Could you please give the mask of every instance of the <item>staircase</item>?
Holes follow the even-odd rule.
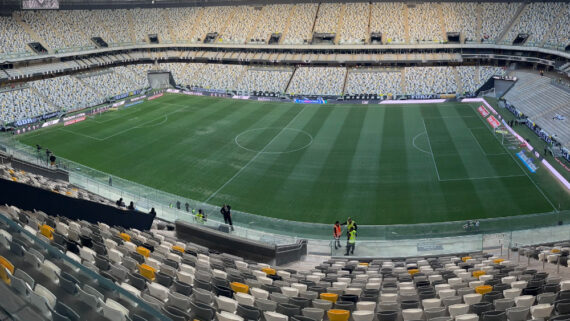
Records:
[[[251,39],[253,35],[256,30],[259,23],[261,19],[265,14],[265,13],[267,6],[265,6],[258,12],[257,17],[255,23],[253,24],[251,29],[248,32],[245,39],[246,39],[246,43]],[[266,44],[269,40],[269,38],[268,38]]]
[[[346,4],[342,4],[336,29],[334,44],[338,45],[339,42],[341,37],[342,27],[344,22],[344,18],[346,10]]]
[[[83,78],[77,77],[76,76],[76,80],[77,80],[85,87],[90,89],[91,90],[96,94],[102,99],[105,99],[109,97],[107,97],[98,90],[90,85],[84,81],[83,82]]]
[[[218,37],[219,38],[223,35],[228,26],[231,22],[233,18],[236,14],[236,12],[238,9],[238,7],[235,7],[227,18],[225,18],[225,23],[220,30]]]
[[[50,101],[38,90],[33,86],[29,86],[28,88],[33,92],[35,96],[40,97],[41,100],[49,106],[53,110],[61,109],[60,108],[56,106]]]
[[[12,16],[15,22],[19,24],[30,36],[34,41],[40,43],[43,47],[47,49],[49,53],[53,53],[53,51],[41,37],[26,23],[22,20],[22,18],[17,11],[14,11]]]
[[[475,34],[477,38],[476,40],[479,44],[481,42],[482,36],[482,7],[480,3],[476,3],[476,27]]]
[[[285,28],[280,39],[279,44],[282,44],[287,35],[289,29],[291,24],[291,19],[293,15],[294,17],[295,11],[295,9],[296,5],[292,5],[290,10],[289,13]]]
[[[172,29],[172,24],[170,19],[170,15],[168,13],[168,9],[163,9],[162,12],[162,18],[167,24],[168,35],[170,39],[170,40],[174,42],[176,40],[175,37],[174,33]]]
[[[563,16],[567,12],[567,8],[563,8],[558,14],[556,18],[554,20],[548,31],[545,35],[546,35],[541,41],[539,47],[542,47],[546,42],[548,38],[548,35],[550,35],[556,27],[558,23],[558,22]]]
[[[367,43],[371,43],[371,30],[370,30],[372,11],[372,3],[369,3],[368,6],[368,19],[367,30],[367,34],[366,32],[367,37],[366,41]]]
[[[401,92],[405,94],[406,93],[407,93],[406,83],[405,72],[405,68],[401,68]]]
[[[127,27],[129,31],[129,33],[131,37],[131,41],[134,43],[138,42],[137,41],[135,32],[134,27],[134,20],[132,15],[131,10],[126,10],[127,22]],[[148,38],[148,34],[146,37]]]
[[[312,25],[310,37],[312,38],[313,33],[314,35],[316,24],[317,19],[318,21],[320,9],[321,3],[318,4],[318,5],[316,14],[313,21],[313,25]]]
[[[402,5],[403,9],[403,13],[404,29],[404,37],[405,43],[410,43],[410,33],[408,16],[409,14],[407,5],[403,4]]]
[[[438,4],[435,4],[437,11],[438,9],[439,22],[442,34],[442,39],[445,41],[449,40],[447,38],[445,23],[443,12],[443,9],[440,3],[436,3]]]
[[[296,67],[293,71],[293,72],[287,84],[285,89],[285,93],[287,93],[289,89],[289,87],[291,83],[293,78],[294,78],[297,68]]]
[[[463,85],[458,71],[454,66],[452,69],[453,71],[457,87],[456,92],[458,94],[463,94],[464,92]]]
[[[519,7],[513,18],[501,33],[498,38],[496,42],[498,44],[504,41],[505,36],[507,35],[509,30],[519,21],[520,17],[522,14],[527,5],[526,1],[519,6]]]
[[[348,76],[349,72],[348,68],[346,68],[346,71],[343,84],[342,90],[342,94],[346,93],[346,88],[348,80]]]
[[[192,40],[195,37],[203,39],[203,36],[205,35],[197,35],[195,34],[198,29],[197,26],[199,26],[204,15],[205,8],[199,8],[200,12],[192,27],[192,31],[188,40]],[[179,39],[177,40],[181,40],[183,39]]]

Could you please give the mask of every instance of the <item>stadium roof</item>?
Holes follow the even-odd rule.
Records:
[[[284,3],[339,2],[368,2],[363,0],[340,1],[322,1],[300,0],[275,0],[271,1],[267,0],[50,0],[50,2],[58,2],[60,9],[94,9],[117,8],[142,7],[170,7],[193,6],[205,6],[228,5],[249,4],[254,5]],[[0,13],[6,14],[14,10],[21,10],[23,1],[28,1],[42,3],[47,2],[47,0],[0,0]],[[511,1],[503,0],[486,0],[486,2],[516,2],[525,0],[515,0]],[[448,2],[478,2],[470,0],[448,0]],[[400,0],[376,0],[372,2],[396,2]],[[555,0],[542,0],[542,2],[558,2]],[[414,4],[415,2],[406,1]]]

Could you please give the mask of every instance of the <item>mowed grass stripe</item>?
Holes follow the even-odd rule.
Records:
[[[383,135],[382,135],[386,110],[384,107],[371,107],[366,109],[366,113],[360,131],[355,152],[352,158],[346,182],[350,186],[354,186],[349,193],[342,194],[342,204],[339,208],[350,208],[352,213],[348,214],[358,217],[364,213],[367,215],[373,215],[372,220],[378,222],[381,214],[378,207],[380,205],[378,201],[376,187],[379,182],[378,174],[380,169],[380,158]]]
[[[367,110],[358,108],[343,109],[343,111],[348,113],[344,117],[343,122],[339,122],[340,128],[335,140],[330,143],[332,147],[325,160],[325,165],[321,168],[319,176],[316,181],[321,183],[314,185],[314,194],[318,193],[323,196],[317,201],[321,204],[320,210],[324,213],[328,212],[333,213],[342,206],[344,195],[357,194],[361,191],[358,184],[348,184],[348,178],[351,169],[352,161],[356,154],[361,131]],[[358,211],[360,221],[369,222],[373,221],[370,216],[377,214],[368,210]],[[346,219],[339,215],[338,220]]]
[[[311,208],[313,212],[310,217],[306,216],[301,217],[303,221],[315,220],[319,222],[331,222],[327,217],[334,216],[329,213],[324,216],[321,206],[327,206],[323,203],[326,198],[326,194],[321,192],[327,182],[322,182],[318,180],[321,172],[326,165],[326,160],[334,147],[333,145],[341,131],[342,127],[349,112],[348,108],[332,108],[326,115],[325,121],[316,132],[313,131],[314,140],[312,145],[303,154],[303,155],[295,165],[288,178],[284,183],[281,190],[275,196],[275,198],[290,199],[293,191],[295,196],[294,202],[297,209],[306,209]]]
[[[412,144],[413,139],[419,134],[425,131],[421,109],[430,106],[422,105],[414,105],[413,107],[407,108],[403,108],[405,141],[402,147],[407,152],[407,159],[408,185],[410,197],[410,208],[413,215],[408,218],[409,221],[415,222],[427,219],[432,220],[449,220],[445,199],[439,182],[434,169],[432,155],[421,152]],[[425,150],[429,150],[426,133],[419,137],[421,140],[416,139],[416,143],[425,146]]]
[[[303,221],[307,221],[316,217],[313,206],[306,208],[311,211],[300,210],[298,203],[301,197],[310,197],[310,187],[304,179],[300,179],[293,174],[297,166],[308,165],[308,161],[303,163],[302,159],[309,159],[318,145],[314,142],[306,148],[292,153],[274,154],[263,154],[241,175],[222,192],[226,195],[218,194],[214,200],[221,201],[227,199],[238,206],[253,195],[264,195],[264,197],[258,197],[255,202],[247,205],[253,213],[262,213],[268,216]],[[303,130],[313,136],[319,132],[332,110],[328,108],[316,108],[308,107],[303,113],[303,117],[297,119],[290,127]],[[282,148],[288,149],[285,143]],[[294,143],[294,139],[289,142]]]

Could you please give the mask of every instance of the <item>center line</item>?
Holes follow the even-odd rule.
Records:
[[[307,105],[297,113],[294,118],[273,137],[262,149],[241,168],[229,179],[220,187],[206,199],[203,203],[207,203],[215,196],[226,186],[230,183],[245,169],[259,157],[275,140],[278,137],[290,126],[305,109],[309,105]]]

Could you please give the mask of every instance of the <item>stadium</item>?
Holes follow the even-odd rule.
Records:
[[[216,0],[0,0],[0,178],[0,258],[0,320],[219,321],[570,321],[570,124],[570,1],[331,2]]]

